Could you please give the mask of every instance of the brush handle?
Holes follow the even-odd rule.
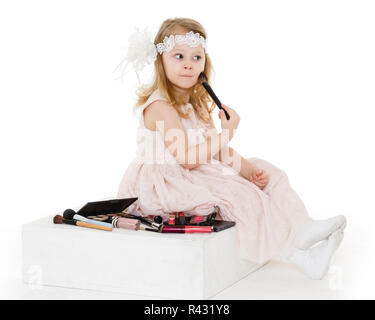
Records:
[[[158,232],[159,234],[160,230],[151,228],[143,227],[144,226],[140,226],[135,230],[140,230],[147,231]]]
[[[129,216],[134,218],[135,219],[136,219],[149,226],[152,227],[159,229],[161,226],[161,224],[156,223],[152,221],[150,221],[142,217],[133,215],[131,214],[129,214]]]
[[[223,110],[226,116],[227,120],[231,119],[230,118],[230,117],[226,110],[223,108],[221,103],[217,96],[215,94],[210,85],[206,82],[202,82],[202,84],[205,88],[218,107],[222,110]]]
[[[104,227],[110,228],[113,226],[109,223],[103,222],[92,219],[89,219],[83,216],[76,214],[73,217],[73,219],[83,222],[87,222],[88,223],[93,224]]]
[[[102,230],[107,231],[112,231],[112,228],[107,227],[94,224],[89,223],[87,222],[77,221],[76,224],[78,226],[90,228]]]

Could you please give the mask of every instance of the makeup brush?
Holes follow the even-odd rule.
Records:
[[[66,209],[63,214],[63,216],[65,219],[72,220],[78,220],[84,222],[101,226],[109,228],[110,228],[113,226],[109,223],[103,222],[91,219],[89,219],[83,216],[79,215],[72,209]]]
[[[230,117],[226,110],[222,107],[222,105],[220,101],[209,84],[208,85],[208,80],[206,76],[203,72],[201,72],[198,79],[200,79],[199,80],[205,88],[206,90],[219,108],[224,111],[225,114],[228,121],[230,118]]]
[[[136,219],[140,221],[148,226],[158,229],[160,229],[162,225],[160,222],[160,224],[153,221],[151,221],[147,219],[140,216],[136,216],[131,214],[126,214],[126,217],[133,219]]]
[[[56,215],[53,219],[54,224],[68,224],[73,225],[90,228],[108,231],[112,231],[112,228],[97,225],[86,222],[79,221],[75,220],[66,219],[62,216],[60,215]]]

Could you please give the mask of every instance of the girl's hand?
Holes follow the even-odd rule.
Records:
[[[223,104],[222,103],[222,108],[226,110],[230,118],[228,121],[223,110],[220,110],[219,115],[220,120],[221,118],[221,127],[224,132],[226,130],[229,134],[229,140],[231,140],[234,134],[234,133],[238,127],[240,120],[240,116],[237,114],[235,110]]]
[[[269,181],[269,177],[267,173],[263,170],[256,168],[252,171],[252,172],[249,180],[252,182],[262,190],[265,188]]]

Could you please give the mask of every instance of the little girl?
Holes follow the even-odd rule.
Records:
[[[198,78],[202,71],[210,80],[212,64],[207,52],[207,35],[201,24],[191,19],[175,18],[163,22],[153,42],[140,32],[131,37],[128,55],[124,60],[132,62],[136,71],[142,70],[145,62],[154,62],[154,81],[148,86],[142,86],[137,90],[138,100],[135,108],[139,110],[139,126],[137,138],[137,156],[127,169],[119,186],[118,197],[139,197],[132,210],[137,215],[161,215],[165,221],[171,212],[184,212],[186,216],[207,215],[212,212],[214,205],[219,205],[221,214],[219,219],[234,221],[240,254],[243,259],[262,264],[275,257],[292,262],[311,279],[321,279],[327,273],[332,256],[342,241],[346,221],[345,216],[339,215],[326,220],[311,220],[302,201],[291,187],[286,173],[271,163],[259,158],[245,158],[228,146],[239,124],[240,118],[234,109],[222,105],[230,117],[228,121],[222,109],[219,114],[221,122],[221,133],[216,130],[211,114],[215,106]]]

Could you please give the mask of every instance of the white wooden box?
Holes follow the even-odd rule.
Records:
[[[63,224],[53,224],[53,215],[23,225],[22,231],[23,251],[23,278],[26,283],[33,284],[106,291],[173,299],[208,299],[262,266],[239,258],[238,254],[234,227],[220,232],[188,234],[172,234],[116,229],[112,231],[104,231]]]

